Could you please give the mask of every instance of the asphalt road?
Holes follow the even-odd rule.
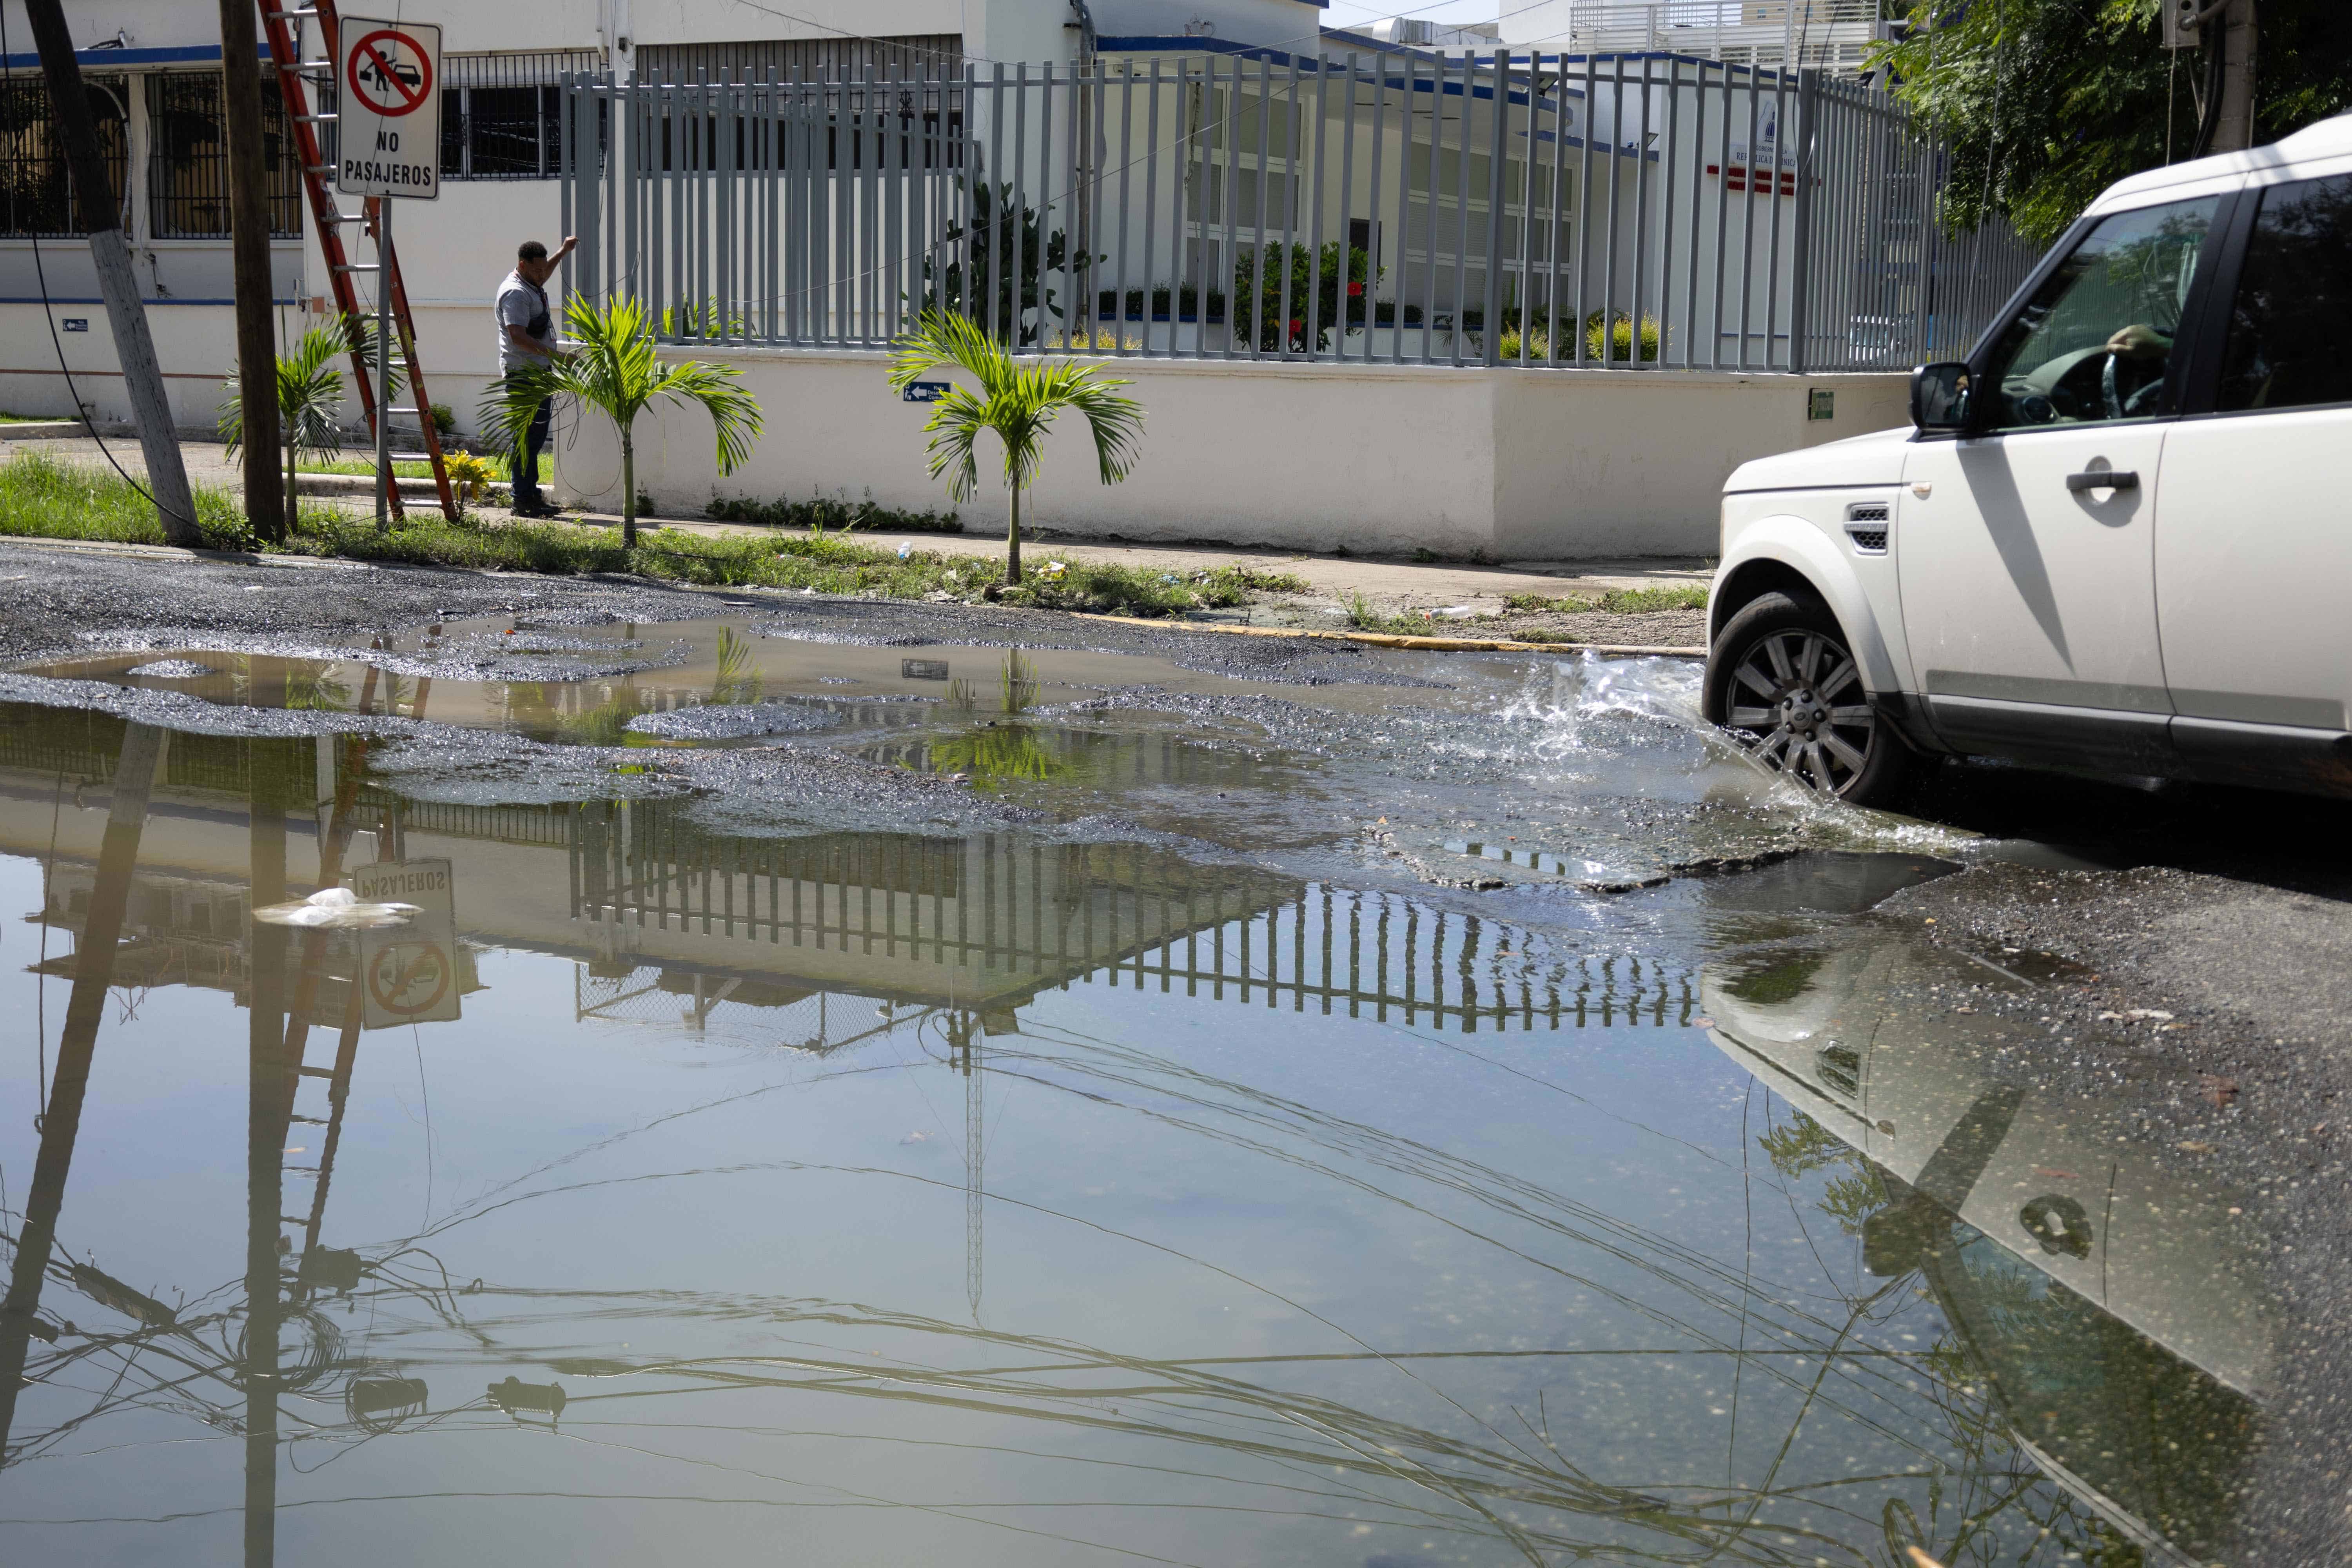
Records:
[[[2352,805],[2203,787],[2068,776],[2003,766],[1950,763],[1930,768],[1912,807],[1919,819],[2004,841],[1966,870],[1894,895],[1871,916],[1915,938],[2050,953],[2067,963],[2022,1005],[2050,1046],[1994,1065],[2023,1086],[2095,1094],[2187,1177],[2261,1194],[2243,1219],[2268,1240],[2285,1333],[2272,1413],[2273,1440],[2241,1515],[2248,1536],[2234,1561],[2282,1565],[2352,1560],[2352,1202],[2346,1152],[2352,1106]],[[516,610],[656,622],[709,616],[755,595],[682,590],[635,582],[209,562],[0,543],[0,665],[88,647],[89,637],[138,633],[276,640],[289,650],[429,622]],[[1090,647],[1151,655],[1280,686],[1346,679],[1341,644],[1114,625],[1036,611],[793,598],[815,637]]]

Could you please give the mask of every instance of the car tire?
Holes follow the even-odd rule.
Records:
[[[1885,805],[1898,794],[1910,768],[1910,748],[1871,703],[1847,636],[1827,604],[1809,594],[1774,591],[1749,602],[1732,616],[1712,644],[1703,688],[1704,712],[1760,764],[1843,802],[1859,805]]]

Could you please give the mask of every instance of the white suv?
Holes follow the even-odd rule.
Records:
[[[1913,373],[1913,429],[1879,433],[1744,464],[1727,483],[1705,695],[1706,713],[1769,764],[1856,803],[1886,799],[1915,749],[2352,795],[2352,140],[2346,115],[2263,148],[2148,172],[2106,191],[2042,261],[1965,363],[1930,363]]]

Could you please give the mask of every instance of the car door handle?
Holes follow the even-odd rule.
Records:
[[[2102,469],[2068,474],[2065,483],[2070,491],[2079,493],[2101,489],[2135,489],[2140,485],[2137,471]]]

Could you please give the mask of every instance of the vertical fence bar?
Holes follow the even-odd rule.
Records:
[[[1530,51],[1526,113],[1527,150],[1521,164],[1518,195],[1520,239],[1514,291],[1517,304],[1519,341],[1518,364],[1525,369],[1529,363],[1537,319],[1533,284],[1533,246],[1535,231],[1535,183],[1538,155],[1541,143],[1542,77],[1539,52]]]
[[[1502,226],[1508,147],[1509,51],[1499,47],[1494,55],[1493,110],[1489,117],[1490,139],[1482,300],[1482,363],[1490,368],[1499,362],[1499,342],[1504,325],[1500,309],[1504,244]],[[1470,99],[1465,95],[1465,132],[1469,124]]]
[[[572,187],[576,178],[573,135],[579,78],[577,72],[562,73],[558,101],[559,143],[558,151],[560,227],[565,234],[575,232],[572,216],[574,205]],[[574,274],[566,274],[561,298],[566,304],[572,290],[571,279]]]
[[[1240,276],[1238,240],[1238,125],[1240,118],[1244,61],[1237,58],[1234,60],[1226,110],[1218,119],[1218,133],[1225,153],[1223,177],[1217,205],[1224,216],[1225,239],[1223,254],[1213,276],[1228,284],[1226,331],[1221,345],[1221,358],[1234,359],[1233,338],[1242,321],[1238,293]],[[1254,355],[1255,318],[1252,310],[1250,347]],[[1209,65],[1213,82],[1214,74],[1213,58]],[[1212,112],[1215,102],[1213,90],[1211,95]]]
[[[1039,91],[1038,171],[1038,252],[1035,267],[1039,313],[1035,335],[1036,346],[1042,351],[1048,342],[1048,316],[1059,315],[1066,343],[1068,302],[1066,299],[1058,311],[1053,304],[1055,298],[1048,268],[1055,204],[1054,122],[1056,83],[1055,64],[1043,65],[1044,79]],[[1071,245],[1070,226],[1066,213],[1064,219],[1066,268]],[[1026,236],[1021,241],[1024,250],[1023,295],[1027,294]]]
[[[1197,269],[1187,221],[1201,226],[1205,247],[1207,229],[1206,217],[1193,215],[1205,212],[1207,149],[1201,138],[1213,89],[1205,86],[1196,91],[1191,81],[1191,62],[1180,59],[1177,105],[1181,157],[1174,171],[1175,195],[1171,245],[1175,267],[1175,286],[1171,292],[1171,350],[1176,346],[1182,288],[1188,276]],[[1197,267],[1203,279],[1194,281],[1195,309],[1193,358],[1202,358],[1205,352],[1208,309],[1204,265]],[[1202,61],[1204,79],[1213,75],[1213,57]]]
[[[782,331],[781,291],[783,286],[782,254],[785,245],[788,218],[782,209],[788,189],[783,174],[785,127],[778,80],[772,67],[764,75],[761,117],[766,181],[766,225],[763,282],[765,295],[762,320],[764,336],[771,343],[778,340]]]
[[[885,113],[877,110],[876,68],[870,61],[862,67],[858,79],[857,160],[861,174],[857,189],[860,197],[856,251],[853,260],[857,275],[856,293],[861,342],[871,348],[877,343],[877,326],[881,318],[881,263],[885,241],[881,220],[884,200]]]
[[[1425,271],[1421,363],[1433,363],[1433,335],[1437,293],[1440,169],[1443,153],[1444,101],[1446,85],[1446,63],[1442,57],[1431,61],[1433,81],[1429,153],[1424,163],[1424,235]],[[1454,316],[1458,331],[1458,310]]]
[[[1643,367],[1643,342],[1646,300],[1644,288],[1650,263],[1649,213],[1650,170],[1653,160],[1651,149],[1651,58],[1646,55],[1642,58],[1642,105],[1634,154],[1634,203],[1628,355],[1630,368],[1638,371]],[[1660,322],[1661,353],[1664,345],[1664,326]]]
[[[1665,151],[1662,155],[1664,183],[1659,203],[1658,335],[1659,341],[1655,365],[1661,371],[1671,367],[1670,347],[1675,328],[1673,315],[1676,195],[1682,154],[1680,130],[1680,61],[1670,57],[1666,63],[1666,126],[1664,133]]]
[[[611,118],[614,144],[613,161],[621,167],[617,201],[621,231],[614,270],[616,289],[643,300],[645,297],[639,254],[642,145],[638,134],[637,115],[638,95],[634,80],[615,84]]]
[[[1328,62],[1318,56],[1317,61],[1310,204],[1308,229],[1309,269],[1303,345],[1308,359],[1322,358],[1321,339],[1327,325],[1321,307],[1326,165],[1328,160],[1329,102],[1328,91],[1331,71]],[[1338,329],[1344,346],[1346,312],[1346,281],[1349,274],[1344,220],[1341,226],[1339,275],[1335,291],[1339,320]]]
[[[1299,58],[1294,52],[1291,58],[1283,125],[1284,143],[1281,195],[1283,220],[1281,275],[1279,358],[1290,358],[1293,314],[1292,280],[1294,274],[1291,255],[1295,234],[1299,144],[1304,128],[1303,118],[1299,113]],[[1260,154],[1262,189],[1266,178],[1269,151],[1262,145]]]
[[[1145,354],[1151,353],[1154,328],[1155,260],[1159,185],[1160,104],[1162,100],[1161,60],[1154,57],[1148,91],[1143,241],[1140,270],[1141,309],[1141,342]],[[1169,353],[1172,357],[1176,351],[1178,299],[1171,271]],[[1125,295],[1122,285],[1121,315],[1123,334]]]
[[[1463,55],[1458,142],[1455,158],[1455,194],[1454,274],[1452,306],[1454,326],[1449,341],[1449,362],[1457,368],[1463,362],[1463,347],[1467,330],[1467,263],[1469,256],[1471,164],[1477,65],[1475,53]],[[1491,337],[1491,328],[1481,314],[1481,336]]]
[[[1044,79],[1039,93],[1038,253],[1035,265],[1039,312],[1035,336],[1037,348],[1044,350],[1048,340],[1048,315],[1060,316],[1066,347],[1068,300],[1056,311],[1048,267],[1055,205],[1054,113],[1056,83],[1055,64],[1043,66]],[[1027,291],[1026,235],[1020,242],[1024,250],[1023,295]],[[1065,215],[1065,267],[1071,247],[1070,227]]]
[[[1546,365],[1556,366],[1559,361],[1562,339],[1559,280],[1561,261],[1563,177],[1566,170],[1566,146],[1571,121],[1567,77],[1567,55],[1555,55],[1553,137],[1547,215]],[[1585,132],[1589,135],[1589,109],[1587,105]],[[1580,229],[1571,226],[1570,233],[1580,235]]]
[[[1000,232],[1007,237],[998,248],[992,261],[997,279],[992,280],[992,289],[1001,296],[1006,293],[1002,280],[1009,277],[1011,288],[1003,307],[1009,319],[1003,323],[1003,340],[1017,350],[1023,340],[1025,325],[1025,297],[1028,290],[1030,260],[1027,243],[1027,108],[1029,98],[1028,65],[1024,62],[1015,66],[1013,144],[1012,165],[1012,198],[1008,211],[1001,215]],[[1046,215],[1039,214],[1040,246],[1042,250]],[[1006,273],[1006,252],[1010,252],[1010,273]]]
[[[1711,340],[1710,368],[1721,368],[1727,249],[1728,195],[1730,177],[1730,122],[1734,112],[1730,69],[1727,63],[1721,68],[1722,88],[1718,132],[1719,153],[1717,173],[1716,252],[1714,262],[1713,296],[1709,325]]]
[[[1612,100],[1602,281],[1600,357],[1604,367],[1615,362],[1615,326],[1619,310],[1620,216],[1622,205],[1622,168],[1625,159],[1624,58],[1612,55]]]
[[[1739,304],[1739,331],[1737,364],[1741,371],[1750,368],[1751,310],[1755,266],[1754,231],[1761,97],[1758,70],[1751,68],[1748,74],[1748,134],[1743,180],[1741,291]]]
[[[1782,266],[1783,203],[1780,173],[1783,152],[1789,138],[1787,90],[1787,70],[1785,65],[1775,71],[1775,133],[1772,150],[1772,165],[1769,173],[1771,198],[1764,366],[1768,370],[1774,368],[1779,333]],[[1755,184],[1751,156],[1750,191]]]
[[[1118,264],[1115,276],[1114,352],[1124,358],[1129,353],[1126,329],[1129,277],[1131,169],[1133,159],[1133,133],[1135,111],[1135,77],[1133,62],[1127,62],[1121,70],[1120,117],[1121,125],[1118,195],[1119,212],[1118,229]],[[1146,308],[1142,343],[1148,353],[1150,335],[1149,284],[1150,279],[1148,244],[1145,268]],[[1154,59],[1154,110],[1159,61]],[[1150,219],[1147,210],[1146,231],[1148,237]],[[1147,188],[1146,205],[1150,206],[1151,195]],[[1156,148],[1148,145],[1148,152],[1156,153]]]
[[[1585,329],[1592,220],[1592,163],[1598,121],[1597,92],[1599,83],[1596,58],[1589,47],[1584,57],[1584,130],[1581,142],[1576,195],[1578,215],[1576,223],[1577,256],[1571,329],[1575,342],[1574,363],[1581,366],[1588,357],[1588,335]]]
[[[1251,331],[1247,356],[1254,360],[1259,357],[1265,331],[1265,305],[1266,290],[1268,188],[1271,184],[1271,111],[1273,85],[1271,56],[1261,52],[1258,62],[1255,202],[1250,247]],[[1238,286],[1239,258],[1236,252],[1236,282]],[[1234,135],[1235,152],[1238,155],[1238,135]]]
[[[1378,322],[1378,297],[1390,240],[1394,237],[1399,255],[1391,311],[1390,352],[1392,361],[1401,361],[1403,301],[1402,227],[1383,225],[1381,195],[1384,150],[1388,68],[1383,57],[1376,53],[1371,58],[1373,91],[1368,199],[1364,362],[1372,363]],[[1350,70],[1350,143],[1352,147],[1354,75]],[[1403,121],[1409,139],[1410,117]]]

